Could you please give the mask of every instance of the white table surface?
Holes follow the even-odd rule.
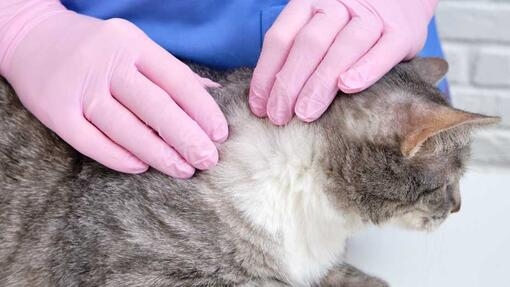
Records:
[[[491,171],[469,171],[461,181],[462,208],[459,213],[451,215],[439,229],[431,233],[406,231],[390,226],[379,228],[375,227],[358,234],[348,242],[347,261],[364,271],[383,278],[393,287],[506,287],[510,287],[510,170],[493,170]]]

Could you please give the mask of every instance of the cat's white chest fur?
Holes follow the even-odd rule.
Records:
[[[345,246],[345,240],[361,224],[358,218],[348,218],[333,206],[332,200],[322,189],[327,180],[317,162],[317,149],[321,149],[321,141],[311,128],[305,128],[301,125],[290,125],[286,129],[274,130],[258,123],[254,123],[245,128],[251,132],[231,139],[228,144],[228,153],[225,166],[218,169],[230,174],[250,172],[239,176],[244,179],[235,185],[231,194],[236,206],[253,225],[263,230],[277,241],[282,247],[280,260],[285,267],[288,280],[297,286],[307,286],[318,282],[333,266],[341,261]]]
[[[329,269],[340,262],[345,248],[345,240],[356,227],[355,220],[350,220],[344,217],[332,206],[327,197],[320,189],[312,175],[294,166],[273,166],[267,172],[271,173],[273,169],[279,169],[288,174],[282,175],[274,174],[274,181],[260,182],[264,188],[256,190],[249,196],[251,200],[244,203],[243,210],[251,220],[253,224],[258,225],[282,242],[284,252],[283,261],[286,267],[289,278],[288,279],[296,285],[306,286],[316,282],[326,275]]]

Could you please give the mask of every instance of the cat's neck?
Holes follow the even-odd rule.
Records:
[[[279,258],[286,266],[290,280],[297,284],[310,283],[322,276],[324,272],[340,259],[344,250],[344,241],[361,223],[360,218],[342,213],[324,190],[327,180],[324,166],[324,145],[323,136],[316,127],[294,121],[283,129],[259,120],[253,121],[241,121],[242,125],[234,126],[231,138],[221,149],[222,158],[219,165],[211,171],[209,179],[222,189],[222,193],[231,200],[236,209],[245,216],[248,223],[264,231],[281,244],[283,258]]]

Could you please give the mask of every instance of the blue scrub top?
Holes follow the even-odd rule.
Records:
[[[206,0],[124,0],[120,1],[92,0],[61,0],[66,7],[79,13],[103,19],[118,17],[126,19],[134,23],[152,38],[156,42],[174,55],[184,60],[191,61],[218,69],[232,68],[244,66],[251,67],[255,66],[261,50],[264,35],[286,4],[288,0],[236,0],[232,1]],[[443,56],[434,19],[429,26],[429,34],[427,42],[420,56]],[[447,84],[444,80],[440,86],[443,92],[447,93]]]

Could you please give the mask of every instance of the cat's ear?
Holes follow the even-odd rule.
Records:
[[[401,143],[401,151],[404,156],[408,158],[414,156],[426,140],[444,131],[454,128],[467,125],[470,126],[479,126],[495,124],[501,121],[500,117],[495,117],[472,113],[452,108],[453,107],[439,105],[435,105],[423,111],[410,115],[409,124],[406,128],[405,135]]]
[[[444,59],[438,58],[416,58],[410,61],[410,63],[414,69],[424,81],[433,85],[436,85],[439,81],[443,79],[448,71],[448,63]]]

